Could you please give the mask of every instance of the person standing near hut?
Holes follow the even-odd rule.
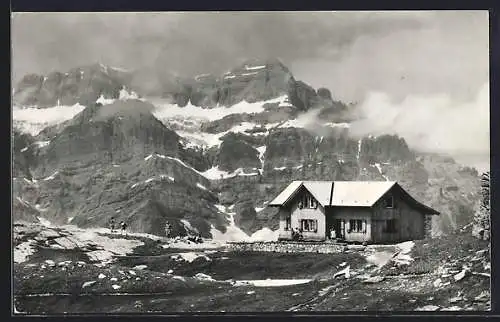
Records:
[[[332,241],[336,239],[336,232],[334,227],[333,226],[330,230],[330,240],[332,240]]]
[[[167,238],[169,238],[171,234],[171,226],[169,222],[167,221],[165,225],[165,234]]]
[[[111,217],[109,225],[110,225],[110,229],[111,233],[114,233],[115,229],[115,223],[116,225],[114,217]]]
[[[123,221],[121,221],[120,224],[121,228],[121,232],[122,234],[126,234],[126,232],[127,224]]]

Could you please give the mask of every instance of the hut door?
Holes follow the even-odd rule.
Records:
[[[336,219],[335,222],[335,229],[338,238],[343,239],[345,238],[345,220],[343,219]]]

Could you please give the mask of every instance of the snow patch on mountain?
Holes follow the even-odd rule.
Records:
[[[226,214],[229,220],[229,224],[226,228],[226,232],[224,234],[218,230],[212,225],[211,230],[212,237],[214,241],[221,242],[246,242],[269,241],[278,241],[279,230],[274,231],[266,227],[263,228],[249,236],[238,227],[236,225],[234,220],[234,216],[236,213],[232,211],[234,209],[234,205],[228,207],[220,204],[216,204],[215,207],[222,213]]]
[[[55,179],[57,174],[60,172],[56,171],[51,175],[42,179],[43,181],[47,181]]]
[[[245,76],[249,76],[258,74],[258,72],[249,72],[247,73],[243,73],[240,75]]]
[[[137,93],[136,92],[127,90],[127,89],[123,86],[119,93],[119,97],[118,99],[110,98],[106,98],[101,94],[99,98],[96,101],[96,103],[99,103],[103,105],[108,105],[113,103],[117,101],[117,100],[121,100],[136,99],[144,101],[144,99],[139,97]]]
[[[196,186],[201,189],[204,190],[208,191],[208,189],[206,187],[199,183],[197,183]]]
[[[261,146],[257,148],[257,150],[259,153],[259,158],[261,162],[261,168],[265,167],[264,166],[264,159],[265,161],[264,157],[267,147],[265,146]]]
[[[30,240],[31,241],[24,242],[20,244],[15,247],[13,252],[14,258],[14,262],[16,263],[20,263],[25,262],[28,258],[30,256],[35,252],[34,245],[36,244],[34,241]]]
[[[198,258],[202,258],[206,260],[207,261],[211,261],[211,259],[209,257],[202,253],[188,252],[184,252],[186,253],[181,253],[175,254],[170,256],[170,258],[175,260],[176,261],[185,261],[190,263],[197,259]]]
[[[164,159],[168,159],[174,161],[178,163],[184,167],[188,169],[197,173],[198,174],[203,176],[203,174],[191,166],[187,164],[181,160],[177,158],[167,156],[155,153],[144,158],[145,161],[147,161],[155,157],[161,158]],[[172,177],[168,177],[172,180],[173,182],[173,178]]]
[[[219,146],[222,142],[220,139],[224,136],[229,133],[243,133],[248,134],[246,131],[259,127],[259,125],[255,123],[247,122],[243,122],[239,124],[226,131],[214,134],[199,131],[197,132],[175,131],[185,140],[185,145],[205,147],[209,148],[215,146]],[[265,127],[268,128],[272,127],[274,124]]]
[[[236,225],[234,219],[235,212],[230,212],[228,207],[218,204],[214,206],[222,213],[226,214],[229,220],[229,224],[226,228],[226,232],[222,232],[218,230],[211,224],[211,231],[212,239],[218,241],[251,241],[251,237],[249,236],[238,227]]]
[[[329,122],[322,124],[325,126],[335,128],[350,128],[350,124],[348,123],[343,122],[341,123]]]
[[[42,109],[31,107],[25,108],[14,106],[12,112],[13,126],[23,133],[28,133],[34,136],[38,135],[45,127],[56,125],[71,119],[80,112],[84,110],[85,106],[81,105],[77,103],[77,104],[70,106],[58,106]]]
[[[183,219],[180,220],[186,230],[193,232],[198,232],[198,229],[197,229],[190,224],[187,220]]]
[[[256,66],[251,66],[245,65],[245,69],[248,70],[258,70],[266,68],[266,65]]]
[[[284,95],[270,100],[248,103],[250,102],[242,101],[229,107],[221,106],[213,108],[204,108],[193,105],[189,102],[186,106],[182,107],[176,104],[172,104],[163,100],[153,98],[148,100],[157,108],[152,113],[161,121],[170,119],[178,116],[182,116],[186,118],[190,118],[195,115],[208,121],[212,121],[219,120],[226,116],[233,114],[252,113],[260,113],[265,111],[263,106],[268,103],[283,103],[288,101],[288,95]]]
[[[362,139],[361,137],[358,141],[358,146],[357,155],[356,157],[359,162],[360,156],[362,143]]]
[[[382,177],[387,181],[389,181],[389,178],[383,174],[382,170],[381,165],[380,163],[375,163],[374,165],[378,170]]]
[[[50,141],[38,141],[34,142],[35,143],[33,144],[38,146],[38,148],[42,148],[48,146],[50,143]]]
[[[111,98],[106,98],[101,94],[97,100],[96,99],[96,103],[102,104],[103,105],[107,105],[111,104],[115,102],[115,99]]]
[[[149,178],[144,181],[144,184],[146,184],[150,183],[154,181],[165,181],[166,179],[172,182],[175,182],[175,178],[167,175],[162,174],[162,175],[157,176]],[[136,187],[142,183],[136,183],[131,186],[132,189]]]

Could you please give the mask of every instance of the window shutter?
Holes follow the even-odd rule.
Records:
[[[346,231],[349,232],[350,232],[351,228],[350,226],[351,220],[350,220],[346,222]]]

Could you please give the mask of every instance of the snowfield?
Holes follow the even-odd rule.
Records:
[[[215,180],[231,178],[238,176],[253,176],[261,174],[258,168],[256,172],[245,173],[243,168],[239,168],[234,171],[230,173],[226,171],[220,170],[219,170],[218,166],[215,166],[201,173],[203,176],[210,180]]]
[[[23,133],[28,133],[34,136],[38,135],[44,128],[62,123],[71,119],[86,108],[84,106],[77,103],[71,106],[58,105],[53,107],[46,108],[24,107],[14,106],[12,112],[13,126]],[[118,100],[138,99],[142,100],[135,92],[126,90],[125,88],[121,88]],[[101,95],[95,102],[105,105],[111,104],[118,99],[106,98]]]
[[[238,227],[235,225],[234,218],[235,212],[231,212],[232,207],[228,207],[221,205],[215,205],[218,210],[222,213],[226,214],[229,220],[229,225],[226,229],[225,234],[218,230],[212,225],[211,232],[214,241],[221,242],[238,242],[240,241],[245,242],[268,241],[277,241],[279,233],[278,230],[274,231],[266,227],[265,227],[249,236]]]
[[[40,109],[31,107],[25,108],[14,106],[12,112],[13,126],[23,133],[27,133],[35,136],[39,134],[44,128],[56,125],[69,120],[82,111],[86,107],[79,104],[76,104],[72,106],[58,106]]]
[[[172,255],[169,257],[177,261],[185,261],[190,263],[197,259],[198,258],[202,258],[206,260],[206,261],[210,261],[212,260],[203,253],[187,252],[185,253],[180,253]]]
[[[26,261],[29,256],[33,254],[35,250],[34,250],[33,246],[35,245],[34,241],[28,241],[20,244],[14,248],[14,262],[17,263],[21,263]]]
[[[222,142],[220,139],[224,136],[229,133],[243,133],[249,135],[246,131],[261,127],[259,124],[250,122],[242,122],[239,124],[234,126],[228,130],[223,132],[215,133],[211,133],[203,132],[200,130],[192,130],[188,131],[184,130],[177,130],[176,132],[186,141],[184,146],[196,146],[209,148],[215,146],[219,146]],[[256,135],[267,135],[269,130],[270,129],[279,125],[278,123],[270,123],[265,125],[267,132],[261,132]],[[168,122],[164,122],[167,126],[168,126]]]
[[[151,98],[147,100],[157,107],[152,113],[161,121],[165,120],[174,119],[179,116],[190,119],[195,114],[197,118],[209,121],[219,120],[226,116],[233,114],[252,113],[260,113],[265,111],[263,105],[267,103],[285,103],[288,99],[287,94],[279,97],[269,100],[251,103],[244,101],[240,102],[229,107],[222,106],[218,106],[214,108],[204,108],[193,105],[189,102],[186,106],[182,107],[157,98]]]

